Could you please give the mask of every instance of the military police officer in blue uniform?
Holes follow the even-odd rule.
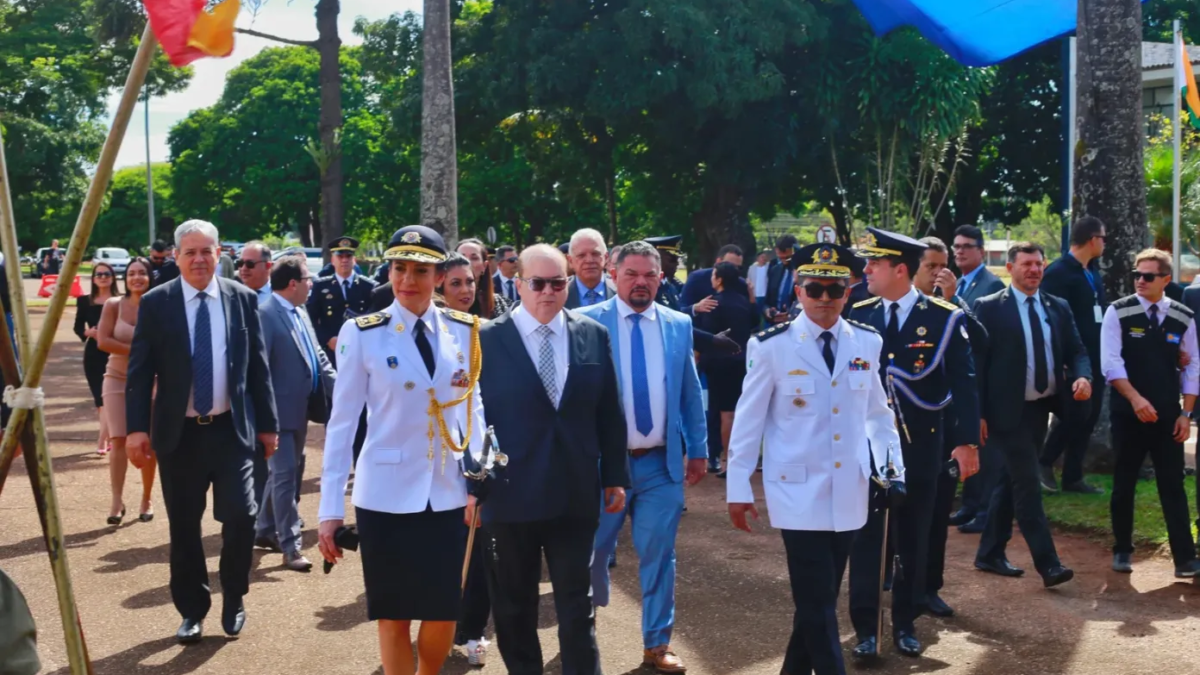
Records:
[[[345,321],[369,312],[371,292],[377,284],[372,280],[355,272],[356,261],[355,256],[360,241],[352,237],[342,237],[328,243],[333,260],[334,274],[316,280],[306,306],[319,340],[329,359],[336,366],[336,343],[338,335]]]
[[[660,254],[663,276],[656,298],[656,302],[676,311],[681,311],[679,299],[683,288],[683,283],[678,280],[676,275],[681,254],[680,246],[682,239],[682,235],[669,235],[671,236],[649,237],[643,240],[655,248]]]
[[[870,292],[877,297],[856,304],[849,318],[876,328],[883,337],[880,372],[899,426],[906,476],[907,498],[890,516],[890,531],[899,559],[893,582],[892,625],[895,647],[906,656],[919,656],[922,647],[915,636],[915,620],[926,608],[926,562],[938,477],[949,468],[942,460],[944,434],[951,434],[955,448],[951,455],[962,480],[978,472],[979,411],[978,396],[964,312],[952,302],[922,294],[911,283],[926,245],[906,236],[870,228],[866,244],[857,253],[868,260],[865,271]],[[885,520],[882,507],[875,508],[855,542],[850,565],[850,612],[859,641],[853,652],[855,659],[870,659],[879,655],[880,569],[891,562],[881,560]],[[959,421],[954,425],[945,424],[946,409]],[[873,495],[874,504],[883,504],[880,495]]]

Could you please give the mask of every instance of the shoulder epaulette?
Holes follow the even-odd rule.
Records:
[[[446,317],[457,322],[472,326],[476,323],[477,318],[473,315],[468,313],[450,309],[442,309]]]
[[[927,296],[927,299],[932,303],[944,309],[952,311],[961,310],[962,308],[958,305],[945,299],[934,296]]]
[[[879,333],[879,331],[874,327],[868,324],[848,319],[843,319],[843,320],[856,328],[868,331],[874,333]]]
[[[869,306],[880,301],[882,297],[878,296],[875,296],[856,303],[851,307],[855,308],[859,308]]]
[[[763,331],[756,333],[755,336],[760,342],[785,332],[790,325],[790,321],[775,325]]]
[[[382,311],[356,317],[354,320],[359,330],[366,330],[387,324],[390,318],[390,314],[386,311]]]

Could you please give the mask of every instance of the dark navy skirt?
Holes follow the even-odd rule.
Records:
[[[457,621],[460,615],[461,593],[461,572],[465,551],[464,507],[435,513],[428,505],[424,513],[394,514],[356,508],[356,521],[358,529],[369,620]]]

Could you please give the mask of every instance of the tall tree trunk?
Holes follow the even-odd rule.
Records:
[[[344,180],[340,144],[340,134],[343,121],[341,96],[340,55],[341,44],[337,23],[340,10],[339,0],[318,0],[316,7],[316,18],[318,34],[316,45],[320,58],[319,73],[320,104],[319,123],[319,136],[326,163],[321,176],[321,220],[324,239],[318,238],[318,245],[324,246],[328,241],[342,236],[345,230],[343,194]],[[325,260],[329,261],[329,251],[325,250]]]
[[[693,216],[693,228],[697,239],[699,258],[696,268],[710,266],[714,261],[717,250],[723,245],[734,244],[740,246],[745,254],[743,272],[754,259],[756,244],[749,220],[749,206],[750,200],[744,190],[734,185],[709,185],[706,189],[701,211]]]
[[[610,246],[620,243],[618,236],[617,219],[616,201],[614,185],[614,178],[611,173],[605,178],[605,192],[608,218]]]
[[[456,246],[458,237],[457,200],[457,173],[454,102],[452,72],[449,0],[424,0],[422,136],[421,193],[421,223],[436,230],[444,236],[447,246]]]
[[[1095,216],[1105,223],[1108,236],[1102,264],[1107,295],[1112,300],[1133,293],[1131,273],[1134,254],[1147,244],[1147,210],[1144,178],[1141,61],[1142,9],[1140,0],[1079,0],[1077,36],[1077,145],[1072,150],[1075,157],[1075,183],[1072,208],[1072,217]],[[1095,451],[1089,454],[1089,464],[1111,466],[1113,457],[1109,440],[1108,415],[1102,412],[1091,442]]]

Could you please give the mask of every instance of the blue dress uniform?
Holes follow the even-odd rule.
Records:
[[[874,327],[885,337],[881,359],[888,367],[879,369],[899,425],[906,475],[907,499],[893,516],[890,536],[900,557],[893,583],[892,621],[893,635],[902,652],[915,657],[921,649],[915,638],[914,620],[927,608],[927,559],[939,476],[945,469],[942,448],[948,433],[954,446],[978,444],[980,415],[976,382],[968,337],[967,318],[961,307],[940,298],[926,296],[911,287],[906,295],[895,301],[875,297],[854,305],[850,318]],[[881,508],[873,508],[870,519],[855,542],[850,565],[850,612],[860,642],[854,653],[857,658],[878,655],[877,620],[880,602],[879,583],[884,516]],[[857,252],[867,258],[892,258],[915,265],[926,245],[904,236],[869,228],[868,244]],[[889,317],[894,314],[901,323],[889,338]],[[872,503],[882,505],[882,496],[873,488]],[[946,424],[947,410],[958,423]]]
[[[352,496],[360,538],[369,619],[455,621],[459,618],[461,571],[465,549],[463,518],[468,492],[459,462],[464,449],[479,455],[484,435],[484,413],[477,382],[481,361],[477,319],[470,314],[437,308],[432,302],[420,317],[396,301],[387,310],[361,316],[345,323],[338,336],[339,368],[337,391],[327,429],[319,511],[320,521],[345,519],[345,491],[351,468],[351,448],[360,411],[366,405],[371,420],[361,459],[357,464]],[[433,263],[445,255],[441,237],[427,227],[411,226],[398,231],[384,259]]]
[[[334,274],[320,278],[315,281],[306,306],[319,340],[331,363],[337,366],[336,352],[327,345],[331,339],[337,337],[345,321],[367,313],[370,307],[371,292],[377,284],[372,280],[353,272],[345,283]],[[329,249],[334,256],[343,251],[354,252],[360,243],[352,237],[344,237],[329,243]]]
[[[763,463],[763,485],[771,526],[780,529],[785,545],[795,607],[794,624],[782,671],[789,674],[843,675],[845,671],[835,616],[837,595],[854,535],[868,520],[868,497],[873,473],[901,481],[906,471],[896,424],[882,380],[878,376],[882,340],[875,328],[841,318],[828,330],[833,354],[828,363],[823,353],[823,330],[802,313],[796,320],[761,331],[747,343],[748,369],[730,437],[727,500],[731,504],[754,503],[751,479],[756,470],[761,440]],[[797,277],[849,278],[848,270],[840,264],[800,264]],[[824,249],[838,254],[833,263],[850,258],[850,251],[826,243],[804,248],[803,261]]]
[[[680,297],[682,293],[683,285],[672,273],[665,275],[659,287],[656,297],[656,302],[676,311],[680,311]],[[648,237],[643,240],[654,247],[664,259],[670,256],[675,262],[675,266],[682,253],[680,249],[682,235],[668,235],[670,236]]]

